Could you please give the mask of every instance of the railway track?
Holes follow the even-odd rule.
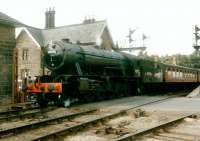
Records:
[[[27,108],[25,109],[21,109],[11,110],[5,111],[0,113],[0,123],[2,122],[15,120],[18,119],[32,118],[36,118],[35,117],[43,114],[49,111],[56,109],[56,107],[50,107],[42,109],[39,109],[41,108],[36,106],[34,107]]]
[[[114,118],[119,117],[125,114],[129,111],[146,105],[164,101],[165,100],[176,97],[178,96],[170,96],[162,99],[146,102],[140,103],[132,107],[126,108],[122,110],[118,111],[117,110],[113,112],[113,111],[98,109],[87,110],[85,111],[72,113],[72,114],[65,115],[58,117],[43,120],[34,122],[33,123],[20,126],[13,127],[8,129],[2,129],[0,132],[0,136],[1,140],[6,140],[6,141],[19,139],[20,140],[30,140],[34,141],[41,140],[54,140],[61,137],[66,136],[69,134],[86,129],[92,126],[98,125],[98,123],[101,123]]]
[[[127,134],[118,138],[111,140],[114,141],[126,141],[135,140],[140,140],[139,138],[137,139],[136,138],[140,136],[142,136],[148,133],[152,133],[161,129],[164,129],[168,127],[172,126],[177,123],[182,121],[186,118],[191,117],[197,114],[198,113],[191,113],[193,114],[188,114],[174,119],[164,123],[145,129],[138,130],[138,131],[133,133]],[[166,138],[170,138],[170,135],[166,135],[169,133],[167,133],[168,131],[164,133],[163,132],[161,133],[157,133],[155,134],[159,134],[161,135],[159,139],[158,135],[149,135],[145,138],[151,138],[163,140],[165,138],[161,136],[165,134],[165,136]],[[179,137],[180,140],[184,140],[185,139],[183,137]],[[174,136],[174,140],[175,141],[177,141],[177,137]],[[145,140],[144,137],[142,140]],[[185,138],[186,141],[188,139],[186,138]],[[199,138],[200,140],[200,135]],[[171,137],[172,138],[173,140],[173,137]],[[165,139],[168,140],[169,140],[169,139]],[[192,139],[191,141],[193,141]]]
[[[135,139],[133,140],[140,141],[152,140],[161,141],[199,141],[200,139],[200,122],[199,113],[196,113],[197,116],[191,115],[186,116],[178,119],[178,118],[168,123],[163,123],[162,125],[153,127],[148,129],[145,131],[141,131],[141,133],[135,134]],[[128,136],[127,139],[129,138]],[[126,140],[125,137],[124,139]],[[144,136],[141,136],[142,135]]]
[[[41,129],[46,128],[51,128],[50,126],[55,124],[56,122],[56,124],[64,120],[69,120],[78,116],[84,115],[90,113],[91,113],[97,110],[98,109],[90,109],[92,110],[88,110],[76,113],[71,114],[58,117],[44,120],[35,122],[34,123],[21,126],[15,127],[9,129],[1,130],[0,133],[0,138],[3,138],[14,135],[19,134],[23,132],[33,130],[37,128],[43,128]],[[28,132],[27,139],[30,137],[29,133],[31,132]],[[10,139],[6,138],[5,140],[9,140]],[[23,136],[25,136],[24,134]],[[31,133],[32,135],[32,132]]]
[[[6,116],[14,114],[18,114],[20,112],[25,112],[29,110],[37,109],[40,107],[33,105],[33,103],[28,102],[20,105],[12,105],[6,108],[8,109],[1,111],[0,112],[0,116]]]
[[[16,114],[23,113],[27,111],[32,110],[39,109],[39,107],[29,107],[31,108],[27,108],[23,109],[24,108],[20,109],[9,109],[5,111],[1,111],[0,114],[1,118],[3,116],[15,115]]]

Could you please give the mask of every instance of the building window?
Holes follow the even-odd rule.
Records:
[[[18,82],[19,90],[23,90],[24,91],[28,83],[30,75],[30,70],[28,69],[21,69],[21,79],[18,80]]]
[[[21,78],[22,80],[29,77],[30,75],[30,70],[28,69],[21,69]]]
[[[28,49],[23,49],[22,56],[22,60],[26,60],[27,62],[28,58]]]

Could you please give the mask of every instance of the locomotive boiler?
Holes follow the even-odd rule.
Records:
[[[75,44],[71,44],[61,41],[54,41],[56,42],[52,42],[46,46],[43,50],[44,54],[44,56],[43,60],[46,67],[54,73],[59,74],[75,74],[80,75],[93,74],[98,75],[96,74],[102,75],[107,67],[107,70],[109,67],[114,69],[114,68],[119,71],[124,75],[127,75],[127,71],[131,68],[126,68],[126,63],[127,61],[125,56],[120,53],[101,49],[97,49],[99,48],[98,46],[86,47],[87,46],[82,47],[79,45]]]

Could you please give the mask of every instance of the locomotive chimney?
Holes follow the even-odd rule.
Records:
[[[50,8],[46,10],[45,15],[45,29],[48,29],[55,28],[55,12],[54,7],[52,8]]]

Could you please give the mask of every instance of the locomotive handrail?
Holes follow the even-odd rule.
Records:
[[[96,55],[84,52],[85,53],[79,52],[76,53],[79,54],[88,55],[92,56],[104,58],[108,59],[121,60],[120,58],[114,57],[116,58],[112,57],[108,57],[99,55]]]

